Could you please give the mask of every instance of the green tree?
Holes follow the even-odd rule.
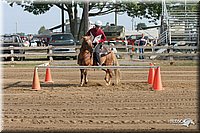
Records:
[[[38,34],[44,33],[46,30],[45,26],[43,26],[39,29]]]
[[[135,17],[146,18],[150,19],[150,22],[155,22],[159,17],[161,13],[161,3],[149,2],[148,3],[140,2],[132,1],[134,2],[127,2],[119,0],[115,0],[117,1],[115,3],[111,2],[91,1],[89,3],[89,10],[88,17],[104,15],[114,12],[123,13],[127,13],[131,17]],[[32,3],[25,1],[25,3],[19,2],[14,2],[11,0],[7,0],[7,1],[11,6],[15,3],[21,6],[24,10],[25,11],[31,12],[35,15],[43,14],[47,12],[51,7],[56,6],[61,9],[62,9],[68,13],[70,25],[70,29],[73,35],[76,37],[76,34],[78,34],[77,38],[81,38],[81,31],[83,30],[84,24],[83,19],[84,21],[84,11],[81,18],[81,20],[80,27],[77,27],[77,18],[78,8],[79,6],[82,10],[84,7],[84,1],[53,1],[53,0],[46,3],[43,0]],[[80,32],[76,33],[78,28]]]
[[[153,2],[150,1],[145,3],[146,2],[138,2],[132,1],[134,2],[127,3],[126,6],[127,11],[128,15],[129,16],[133,18],[137,17],[141,19],[144,18],[150,19],[149,20],[150,24],[151,22],[155,24],[156,25],[157,25],[156,21],[160,18],[162,10],[162,3],[160,2],[151,1]]]

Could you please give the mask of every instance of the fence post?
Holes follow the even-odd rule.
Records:
[[[152,55],[155,55],[156,54],[155,49],[155,44],[153,44],[152,49]],[[151,56],[150,54],[149,58],[149,60]]]
[[[49,48],[49,55],[50,53],[49,60],[52,61],[53,61],[52,52],[53,54],[52,47],[51,45]]]
[[[128,52],[130,56],[131,61],[133,58],[133,45],[130,49],[129,47],[128,50],[130,52]]]
[[[169,60],[172,61],[173,60],[173,56],[172,53],[174,53],[173,48],[173,46],[170,46],[170,48],[169,55],[170,53]]]
[[[14,49],[13,48],[15,47],[11,46],[10,47],[11,57],[11,61],[14,62]]]

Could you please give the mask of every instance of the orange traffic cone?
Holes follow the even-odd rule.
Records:
[[[150,68],[149,70],[148,77],[148,82],[149,84],[153,84],[155,71],[154,72],[154,68]],[[151,62],[150,65],[150,66],[154,66]]]
[[[162,86],[161,76],[160,71],[160,67],[158,67],[157,69],[156,67],[155,74],[153,84],[153,89],[156,90],[164,90]]]
[[[48,66],[46,70],[45,82],[48,83],[53,83],[53,81],[51,75],[50,68]]]
[[[34,71],[34,73],[32,85],[32,89],[37,90],[41,90],[39,78],[37,69],[39,68],[35,68]]]

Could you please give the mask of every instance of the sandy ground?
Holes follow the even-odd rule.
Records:
[[[34,70],[34,66],[12,67],[3,67],[3,95],[3,107],[2,111],[3,115],[3,127],[4,131],[84,131],[82,130],[90,131],[94,130],[105,131],[105,130],[120,131],[131,130],[129,131],[148,130],[196,130],[199,124],[198,117],[198,66],[182,65],[164,65],[161,63],[161,77],[164,90],[160,91],[151,90],[151,86],[147,82],[148,73],[149,69],[133,69],[121,70],[121,81],[119,85],[114,85],[106,86],[104,80],[104,72],[100,70],[89,70],[89,83],[83,87],[79,87],[80,77],[80,71],[73,69],[68,70],[55,68],[51,69],[51,75],[54,82],[48,84],[44,82],[45,76],[45,68],[39,68],[38,73],[42,90],[36,91],[32,89],[32,83]],[[195,124],[192,124],[187,127],[181,124],[185,118],[191,118]]]

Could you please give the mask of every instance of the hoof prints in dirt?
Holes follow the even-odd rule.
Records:
[[[74,92],[67,91],[62,93],[56,93],[48,95],[38,94],[31,97],[27,95],[10,97],[11,96],[5,96],[3,114],[4,112],[4,128],[11,129],[11,128],[22,129],[46,129],[49,127],[55,127],[63,129],[69,129],[74,126],[79,126],[79,128],[84,129],[85,125],[95,129],[99,127],[105,128],[109,125],[113,125],[109,128],[111,129],[120,127],[123,128],[130,126],[133,128],[137,128],[136,124],[137,125],[142,125],[147,128],[150,126],[153,128],[157,129],[157,126],[164,129],[167,127],[172,128],[185,128],[178,126],[172,126],[169,122],[170,119],[177,118],[181,119],[188,116],[196,122],[196,118],[197,114],[195,110],[197,106],[197,99],[193,93],[187,93],[187,91],[179,91],[172,94],[171,96],[169,92],[158,93],[160,94],[146,92],[142,91],[134,91],[130,92],[122,91],[109,91],[105,89],[98,92],[85,91],[79,90],[81,91],[74,90]],[[174,95],[179,95],[179,97],[174,97]],[[190,98],[185,97],[189,94]],[[103,92],[106,91],[107,93]]]
[[[58,130],[83,129],[113,129],[117,130],[124,129],[134,129],[138,130],[143,129],[149,130],[150,129],[197,129],[198,101],[195,76],[189,77],[193,80],[186,81],[182,81],[182,76],[176,76],[176,81],[173,80],[170,71],[164,74],[163,83],[164,91],[153,91],[150,89],[151,85],[144,81],[147,76],[147,72],[140,73],[133,71],[122,73],[125,78],[129,77],[129,79],[122,79],[119,85],[114,85],[106,86],[104,80],[99,76],[97,72],[90,76],[88,84],[82,87],[79,87],[79,79],[75,80],[79,74],[79,73],[68,75],[62,72],[56,72],[52,74],[53,76],[54,84],[47,84],[41,82],[42,91],[32,91],[31,87],[32,81],[32,76],[29,81],[30,75],[26,76],[23,72],[25,76],[23,80],[17,78],[17,74],[18,70],[12,69],[12,73],[10,70],[5,71],[6,79],[4,82],[3,109],[2,111],[4,124],[3,127],[6,130],[37,130],[41,131],[46,130]],[[181,125],[175,125],[168,122],[172,119],[183,119],[186,118],[191,118],[195,124],[187,128]],[[69,77],[68,81],[61,77]],[[186,70],[183,66],[181,70]],[[173,68],[173,70],[178,69],[180,68]],[[191,72],[183,72],[186,74]]]

